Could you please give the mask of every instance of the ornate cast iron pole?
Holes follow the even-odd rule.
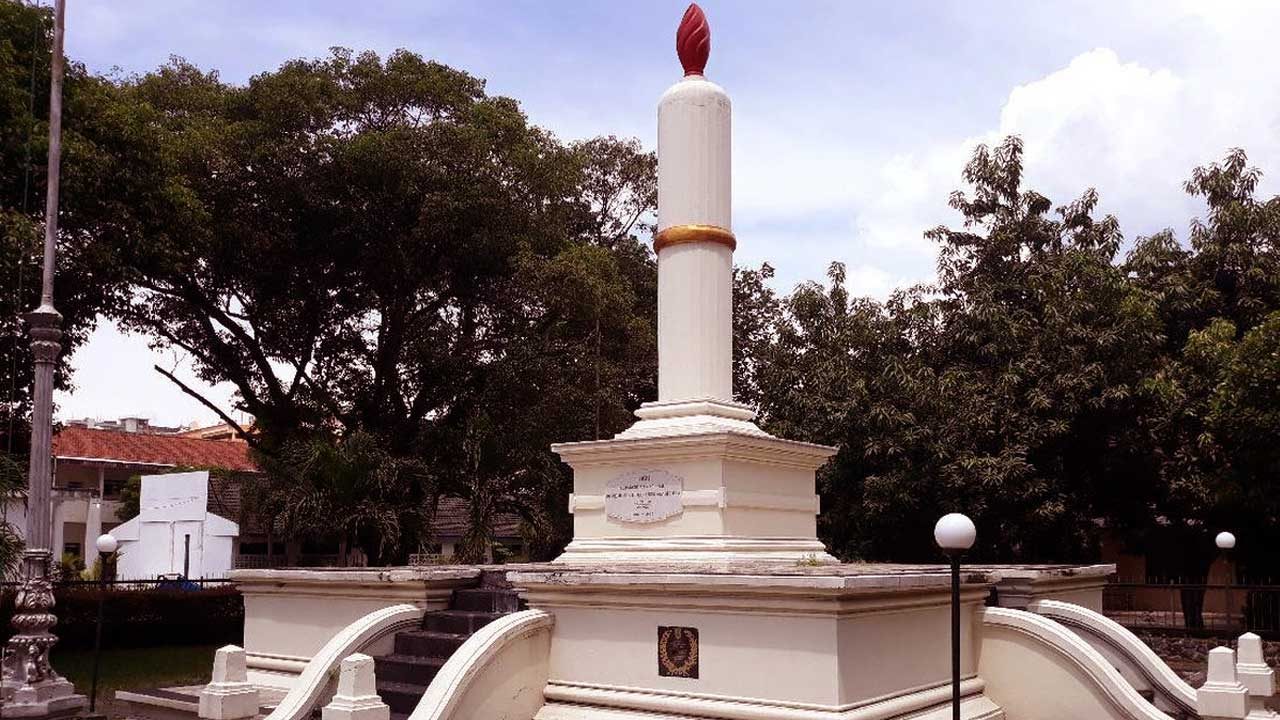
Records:
[[[51,668],[48,651],[58,640],[51,630],[56,621],[51,573],[51,485],[52,396],[56,363],[61,350],[61,316],[53,306],[53,283],[58,225],[65,0],[55,0],[54,32],[51,65],[48,172],[41,301],[39,307],[25,315],[34,359],[34,389],[30,454],[26,544],[24,556],[24,582],[18,594],[12,623],[16,632],[4,650],[2,708],[5,717],[48,717],[78,712],[85,704],[84,696],[75,694],[73,686]]]

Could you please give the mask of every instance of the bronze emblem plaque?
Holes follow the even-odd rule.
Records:
[[[658,667],[659,675],[665,677],[678,677],[695,679],[699,678],[699,637],[697,628],[666,626],[658,626]]]

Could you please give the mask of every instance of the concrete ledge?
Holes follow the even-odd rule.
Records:
[[[127,717],[133,720],[195,720],[198,716],[199,693],[203,686],[180,686],[167,688],[157,688],[115,692],[115,700],[126,703],[128,708]],[[265,699],[270,701],[259,708],[260,714],[265,716],[272,711],[281,694],[268,690]]]
[[[451,565],[446,566],[416,567],[412,566],[377,568],[300,568],[244,569],[231,571],[231,579],[238,584],[275,583],[283,582],[302,585],[313,584],[331,585],[382,586],[391,584],[476,579],[482,572],[482,566]]]
[[[728,720],[890,720],[903,717],[928,717],[919,713],[944,705],[949,719],[950,685],[931,685],[845,705],[828,706],[622,687],[614,687],[551,681],[544,692],[548,703],[536,716],[536,720],[576,720],[580,718],[658,718],[679,717],[722,718]],[[984,683],[980,678],[970,677],[961,681],[962,717],[966,720],[981,720],[1003,718],[1003,713],[997,705],[983,695]]]
[[[444,566],[440,567],[247,569],[233,572],[233,578],[244,597],[246,615],[244,633],[250,681],[258,685],[285,689],[291,689],[306,665],[328,640],[361,617],[397,604],[412,605],[421,612],[445,608],[454,589],[477,585],[485,569],[479,566]],[[388,639],[385,647],[376,644],[369,652],[374,655],[391,652]]]

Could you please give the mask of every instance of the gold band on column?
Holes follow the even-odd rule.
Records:
[[[654,247],[655,253],[668,246],[680,244],[702,242],[711,242],[725,245],[731,250],[736,249],[736,240],[732,232],[723,228],[711,225],[689,224],[668,227],[657,233],[654,240]]]

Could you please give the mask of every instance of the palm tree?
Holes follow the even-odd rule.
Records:
[[[359,430],[345,438],[314,437],[288,442],[282,450],[279,461],[269,467],[274,506],[281,509],[279,521],[288,533],[297,537],[337,538],[340,561],[345,563],[350,546],[360,546],[370,557],[386,561],[406,554],[421,537],[428,521],[431,480],[417,459],[392,456],[377,436]]]

